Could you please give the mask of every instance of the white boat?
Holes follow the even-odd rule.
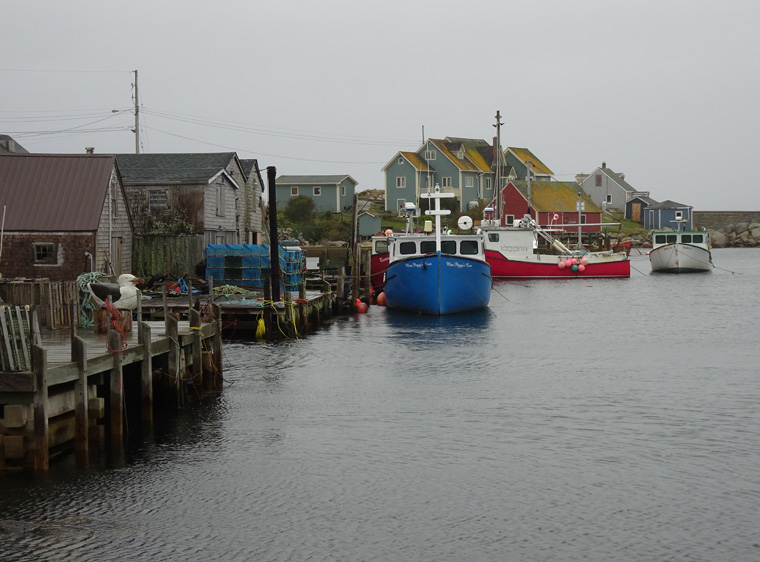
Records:
[[[710,271],[713,266],[709,233],[705,231],[668,231],[653,231],[653,245],[649,255],[650,263],[652,272],[683,273],[703,272]]]

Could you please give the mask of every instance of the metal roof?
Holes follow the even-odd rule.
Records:
[[[120,154],[116,155],[124,186],[138,185],[195,184],[206,183],[227,167],[236,156],[233,151],[223,153],[160,153],[138,154]]]
[[[116,168],[116,158],[112,155],[100,155],[0,154],[0,205],[5,207],[5,231],[95,231],[98,227],[112,174]]]

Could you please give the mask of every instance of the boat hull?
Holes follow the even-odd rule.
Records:
[[[652,272],[675,273],[690,273],[707,272],[713,268],[711,253],[709,249],[694,245],[679,243],[674,243],[661,246],[654,249],[649,252],[650,263]]]
[[[387,307],[421,314],[444,315],[465,312],[487,308],[489,303],[492,284],[490,266],[484,261],[443,254],[431,254],[423,256],[415,256],[393,262],[387,267],[384,290]]]
[[[498,251],[486,250],[486,260],[491,266],[491,274],[494,279],[533,279],[566,278],[630,278],[630,262],[625,254],[610,254],[608,259],[591,259],[582,270],[573,271],[571,267],[559,268],[560,257],[551,255],[535,255],[522,258],[505,256]]]

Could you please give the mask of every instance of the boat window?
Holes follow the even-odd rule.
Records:
[[[416,243],[412,241],[407,241],[399,243],[399,255],[412,255],[416,253]]]
[[[692,243],[692,235],[684,234],[681,237],[681,242],[684,243]]]
[[[452,240],[448,240],[446,241],[442,241],[441,246],[441,254],[456,255],[457,251],[457,246],[456,241]]]
[[[671,235],[667,235],[667,242],[670,243],[676,243],[677,241],[677,235],[673,234]]]
[[[376,240],[375,243],[375,253],[378,254],[387,254],[388,252],[388,241],[387,239],[383,239],[381,240]]]
[[[704,236],[701,234],[695,234],[694,236],[693,234],[692,241],[694,243],[704,243]]]
[[[460,244],[460,253],[463,255],[477,255],[479,250],[479,244],[477,240],[463,240]]]
[[[425,254],[432,253],[436,252],[435,240],[428,240],[420,242],[420,253]]]
[[[658,244],[662,244],[666,243],[666,236],[664,235],[656,235],[655,238],[655,242]]]
[[[488,235],[488,240],[491,242],[498,242],[499,240],[499,233],[489,232]]]

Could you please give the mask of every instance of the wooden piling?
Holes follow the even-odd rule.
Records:
[[[110,434],[112,438],[117,437],[123,437],[124,431],[124,413],[123,374],[122,370],[121,357],[123,343],[120,333],[113,329],[109,329],[108,334],[108,349],[113,357],[113,366],[109,373],[109,388]]]
[[[75,447],[78,457],[82,460],[86,460],[89,446],[89,399],[87,375],[87,359],[86,344],[84,340],[77,336],[73,338],[71,350],[72,361],[76,363],[78,367],[78,378],[75,383],[74,393],[75,399],[75,412],[76,426]]]
[[[151,326],[146,322],[138,321],[138,343],[143,346],[143,358],[141,364],[141,418],[143,422],[149,425],[153,423],[153,390],[152,367],[151,340]]]
[[[47,350],[35,345],[32,350],[34,372],[36,376],[35,403],[34,408],[34,468],[39,471],[49,469],[49,433],[47,364]]]

